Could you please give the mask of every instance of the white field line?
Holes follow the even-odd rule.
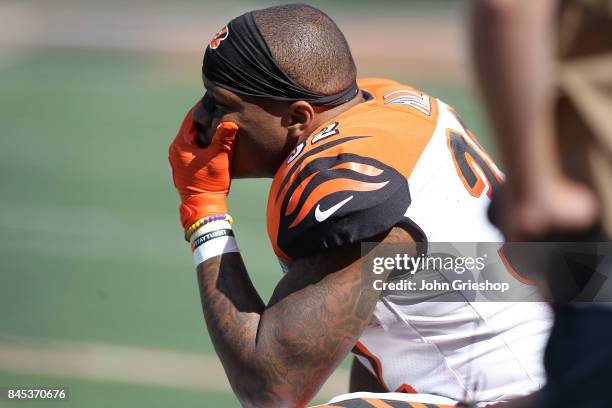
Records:
[[[178,389],[204,392],[208,391],[227,392],[231,390],[219,360],[214,356],[157,349],[59,341],[41,341],[12,337],[0,337],[0,372],[24,375],[31,375],[141,385],[157,386]],[[318,397],[325,399],[348,392],[348,372],[344,370],[337,370],[320,391]]]

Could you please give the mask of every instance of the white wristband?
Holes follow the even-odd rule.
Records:
[[[196,267],[203,262],[213,257],[232,252],[240,252],[233,234],[230,223],[224,220],[213,221],[204,225],[194,232],[191,238],[191,244],[193,255],[194,263]]]

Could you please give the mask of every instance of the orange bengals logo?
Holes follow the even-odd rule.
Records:
[[[221,43],[224,39],[226,39],[229,33],[227,26],[221,30],[217,33],[211,41],[209,45],[211,49],[216,49]]]

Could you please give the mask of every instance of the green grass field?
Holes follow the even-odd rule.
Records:
[[[55,50],[25,55],[0,68],[0,187],[0,338],[17,336],[31,339],[82,342],[215,354],[204,327],[189,249],[182,239],[177,212],[178,201],[171,182],[166,156],[167,148],[187,108],[202,94],[197,65],[190,71],[164,62],[164,58],[123,53]],[[61,406],[80,407],[140,407],[193,406],[228,407],[239,406],[230,392],[204,393],[167,387],[127,385],[112,380],[98,381],[42,375],[34,376],[4,372],[0,361],[0,386],[59,384],[70,386],[71,400]],[[265,233],[265,204],[269,180],[243,180],[233,183],[229,206],[236,219],[236,233],[252,277],[262,296],[267,299],[281,274]],[[483,129],[474,97],[460,87],[437,87],[416,78],[393,78],[420,86],[456,107],[478,135]]]

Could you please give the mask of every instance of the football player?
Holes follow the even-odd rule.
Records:
[[[384,245],[459,241],[500,242],[500,234],[486,219],[489,196],[504,178],[487,153],[448,105],[414,88],[387,79],[356,79],[356,68],[344,36],[332,20],[321,11],[306,5],[287,5],[252,11],[234,19],[212,39],[204,55],[203,80],[207,91],[186,116],[169,152],[174,182],[181,198],[180,219],[193,250],[205,319],[211,337],[235,393],[243,406],[264,407],[305,406],[351,349],[355,355],[351,375],[350,391],[393,392],[435,394],[457,401],[466,396],[479,401],[498,401],[529,393],[542,385],[541,356],[550,321],[547,307],[534,302],[473,302],[465,297],[452,302],[427,301],[403,292],[382,296],[374,281],[387,279],[391,270],[376,274],[362,266],[369,254]],[[239,252],[226,202],[232,177],[273,177],[267,205],[267,226],[270,239],[284,273],[267,305],[262,301],[252,284]],[[485,377],[474,394],[474,377]],[[374,243],[362,252],[362,242]]]

